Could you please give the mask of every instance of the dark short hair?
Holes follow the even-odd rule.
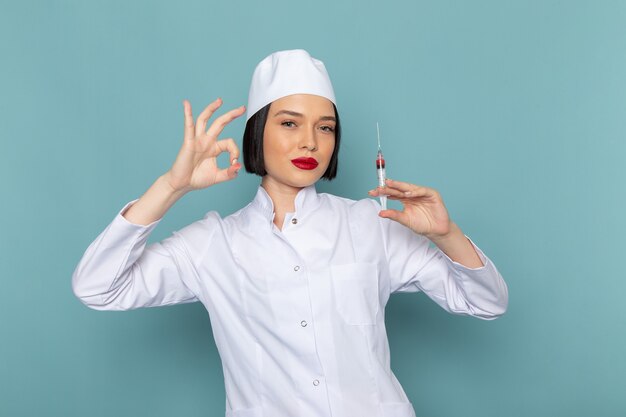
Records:
[[[265,126],[271,103],[265,106],[258,111],[247,121],[243,137],[243,151],[244,165],[247,172],[256,174],[262,177],[267,174],[264,163],[263,144],[263,139]],[[327,180],[331,180],[336,177],[338,164],[338,156],[341,134],[341,130],[339,116],[336,107],[333,102],[336,121],[335,130],[335,143],[329,166],[321,178]]]

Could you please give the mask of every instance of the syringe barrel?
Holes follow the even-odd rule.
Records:
[[[382,168],[377,168],[378,184],[380,187],[384,187],[385,185],[386,176],[385,173],[385,169],[384,167]]]
[[[377,154],[376,162],[376,166],[378,179],[378,183],[381,187],[385,186],[386,175],[385,174],[385,161],[381,151],[379,150]]]

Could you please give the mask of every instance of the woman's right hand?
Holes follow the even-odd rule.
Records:
[[[183,100],[185,125],[183,144],[172,167],[164,176],[174,191],[183,192],[205,188],[218,183],[230,180],[236,177],[242,165],[236,161],[239,156],[239,149],[232,138],[218,140],[219,135],[227,124],[245,113],[245,106],[234,109],[216,118],[207,130],[207,122],[213,114],[222,104],[222,100],[219,98],[206,107],[194,123],[191,106],[188,100]],[[217,164],[217,157],[223,152],[228,152],[230,164],[228,168],[220,169]]]

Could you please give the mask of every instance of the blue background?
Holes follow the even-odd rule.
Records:
[[[366,198],[366,191],[375,185],[375,122],[379,122],[390,177],[436,188],[442,194],[453,220],[492,258],[510,286],[509,312],[492,323],[448,314],[420,294],[396,295],[386,309],[393,368],[420,416],[435,417],[624,416],[626,323],[623,305],[626,281],[623,269],[625,222],[623,214],[626,113],[626,2],[616,1],[284,1],[253,2],[43,1],[2,2],[0,10],[0,174],[3,198],[0,207],[1,300],[0,305],[0,416],[220,416],[224,411],[223,375],[206,313],[200,304],[112,313],[88,310],[71,294],[71,274],[86,248],[126,202],[138,197],[171,165],[182,142],[182,99],[190,99],[196,113],[219,95],[229,109],[246,103],[250,77],[257,62],[275,50],[304,48],[326,63],[335,87],[344,130],[338,179],[317,189],[352,198]],[[150,238],[155,242],[215,209],[225,216],[250,201],[260,180],[244,174],[235,181],[187,195],[173,207]],[[223,133],[241,142],[243,120],[236,121]]]

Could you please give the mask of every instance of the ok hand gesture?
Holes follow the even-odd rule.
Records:
[[[228,123],[245,113],[245,106],[231,110],[214,120],[207,131],[207,122],[213,114],[223,103],[219,98],[206,107],[198,117],[195,124],[193,119],[191,105],[186,99],[183,103],[185,124],[183,144],[172,167],[166,175],[167,180],[173,189],[177,191],[186,191],[202,189],[218,183],[230,180],[236,177],[242,165],[236,161],[239,156],[239,149],[232,138],[218,140],[218,137]],[[220,169],[217,165],[217,157],[223,152],[228,152],[230,164],[228,168]]]

